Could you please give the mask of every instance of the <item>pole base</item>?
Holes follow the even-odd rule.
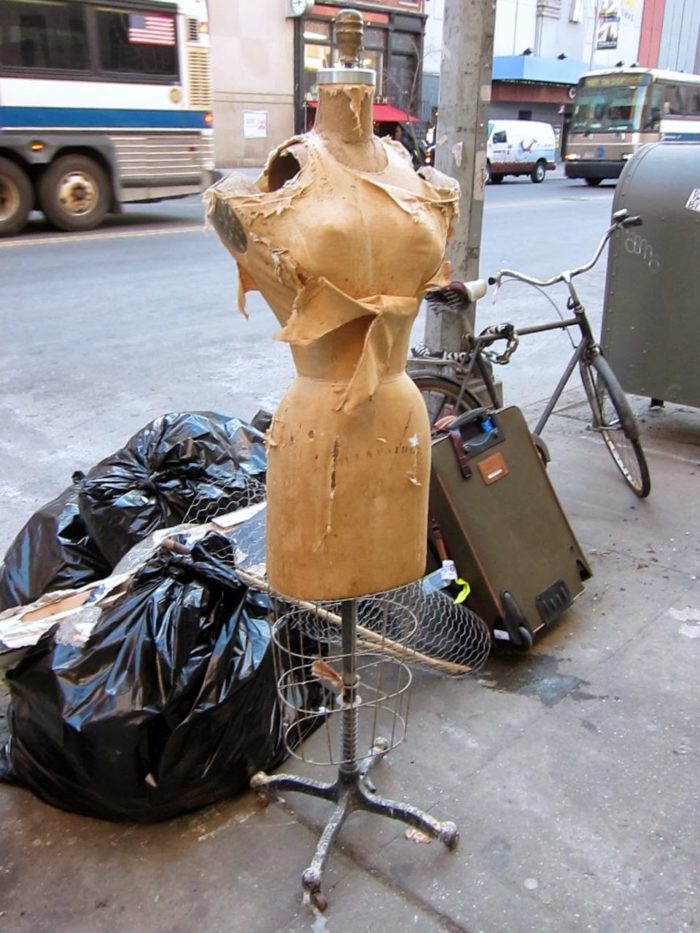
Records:
[[[293,791],[332,801],[336,806],[320,836],[312,861],[302,876],[304,902],[322,912],[327,908],[327,902],[321,891],[322,876],[332,845],[349,814],[356,810],[363,810],[403,822],[416,828],[430,837],[442,841],[451,851],[457,848],[460,834],[452,821],[438,821],[427,813],[411,805],[387,799],[377,795],[368,777],[369,772],[388,750],[390,744],[379,736],[374,742],[368,757],[349,770],[340,767],[337,779],[332,784],[300,776],[283,774],[271,775],[260,772],[251,777],[250,787],[266,802],[279,791]]]

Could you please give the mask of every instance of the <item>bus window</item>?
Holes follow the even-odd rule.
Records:
[[[660,130],[660,125],[663,109],[663,88],[656,84],[648,87],[641,126],[643,131],[658,133]]]
[[[0,4],[0,64],[12,68],[76,71],[87,71],[90,66],[83,4],[72,2],[44,2],[31,0],[6,0]]]
[[[571,131],[596,133],[605,132],[629,132],[636,128],[635,119],[637,106],[644,92],[638,81],[632,78],[628,80],[612,79],[609,84],[602,78],[595,80],[585,80],[577,89],[571,127]]]
[[[177,61],[175,17],[169,13],[138,10],[121,11],[99,7],[96,12],[99,46],[100,70],[107,72],[138,76],[148,75],[155,79],[172,80],[177,79],[178,72]]]
[[[700,89],[696,88],[687,88],[686,101],[686,113],[690,116],[700,116]]]
[[[666,86],[664,89],[664,112],[666,115],[681,116],[685,114],[684,95],[684,89],[679,86]]]

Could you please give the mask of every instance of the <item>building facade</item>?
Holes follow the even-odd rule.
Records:
[[[245,0],[209,0],[216,160],[219,166],[259,166],[273,147],[312,124],[315,111],[317,69],[338,63],[331,22],[340,9],[351,6],[362,11],[365,21],[364,66],[377,69],[377,107],[396,108],[427,123],[439,97],[444,0],[327,0],[323,3],[300,0],[257,0],[253,17]],[[700,0],[497,0],[490,117],[542,120],[553,124],[563,142],[572,108],[573,90],[580,75],[586,71],[634,64],[700,73]],[[396,113],[388,108],[378,118]]]
[[[611,68],[624,64],[700,73],[700,0],[497,0],[490,117],[499,118],[542,120],[554,125],[561,145],[565,141],[576,83],[583,72]],[[436,105],[438,98],[444,0],[430,0],[430,15],[426,27],[425,47],[428,51],[424,65],[424,96]]]
[[[214,127],[217,165],[225,166],[261,165],[270,150],[295,132],[302,132],[313,123],[317,95],[316,70],[337,64],[338,60],[331,23],[340,10],[351,6],[361,11],[365,22],[363,66],[377,70],[376,119],[417,112],[422,99],[423,38],[425,23],[424,0],[366,0],[351,3],[333,0],[318,4],[277,0],[257,0],[254,18],[244,0],[209,0],[211,31]]]
[[[283,0],[256,0],[256,16],[251,16],[249,5],[239,0],[209,0],[215,153],[216,165],[223,167],[262,164],[271,148],[292,134],[294,130],[294,80],[293,76],[294,34],[293,21],[285,18]]]
[[[655,67],[700,74],[700,2],[696,0],[644,0],[643,25],[639,53],[639,63],[646,67]]]
[[[497,0],[495,25],[490,118],[539,120],[553,124],[560,146],[565,138],[576,82],[584,71],[614,67],[620,61],[630,64],[636,61],[641,33],[643,0],[619,0],[615,42],[602,40],[603,19],[600,14],[605,0]],[[440,50],[444,0],[431,0],[431,13],[426,30],[426,47]],[[425,93],[438,101],[440,56],[437,54],[426,61],[424,72]]]

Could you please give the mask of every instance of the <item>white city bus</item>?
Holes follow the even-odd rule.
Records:
[[[700,75],[641,68],[620,68],[586,74],[581,77],[576,90],[575,103],[564,156],[566,177],[574,179],[583,179],[590,185],[597,185],[604,179],[618,178],[626,162],[641,145],[662,140],[700,143]]]
[[[0,235],[17,234],[25,225],[31,209],[40,209],[52,225],[64,230],[89,230],[100,224],[107,212],[119,212],[123,203],[180,197],[204,190],[213,178],[213,141],[207,0],[0,0]]]

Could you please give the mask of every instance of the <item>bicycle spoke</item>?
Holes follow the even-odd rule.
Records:
[[[458,383],[441,376],[428,373],[408,372],[419,389],[427,409],[431,427],[441,419],[449,416],[456,415],[480,406],[479,400],[467,389]]]
[[[646,497],[650,490],[650,479],[645,457],[638,438],[625,425],[625,420],[634,422],[634,417],[622,390],[617,384],[606,361],[598,357],[593,365],[586,363],[581,365],[581,374],[593,415],[593,429],[600,433],[616,465],[631,488],[640,497]],[[625,408],[629,409],[625,416],[622,412]]]

